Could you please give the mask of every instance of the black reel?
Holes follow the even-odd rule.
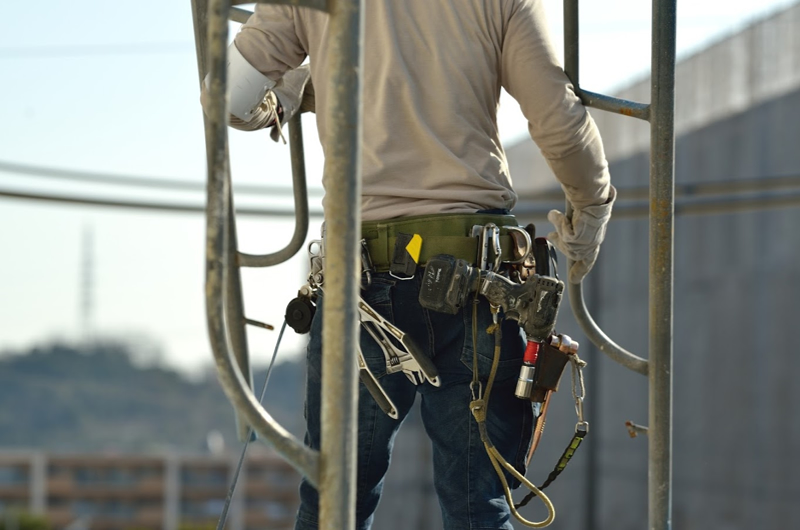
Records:
[[[290,301],[286,309],[285,318],[288,325],[298,334],[304,334],[309,332],[316,308],[311,299],[305,296],[300,296]]]
[[[558,278],[557,263],[557,258],[554,247],[550,241],[543,237],[534,238],[534,242],[533,252],[536,266],[535,271],[538,275]]]

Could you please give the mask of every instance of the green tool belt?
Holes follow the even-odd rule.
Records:
[[[423,266],[433,257],[440,254],[448,254],[476,265],[479,249],[479,237],[471,237],[472,226],[493,223],[500,228],[501,261],[508,261],[514,259],[514,244],[511,236],[504,230],[504,226],[519,226],[514,215],[475,214],[443,214],[408,217],[381,221],[368,221],[362,223],[362,237],[365,241],[373,266],[377,272],[385,272],[389,270],[397,239],[399,234],[419,235],[422,240],[418,261],[418,266]]]

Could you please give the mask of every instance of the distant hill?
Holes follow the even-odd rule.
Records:
[[[207,434],[216,429],[222,433],[228,448],[238,447],[233,411],[214,374],[199,382],[191,381],[174,371],[162,368],[140,368],[133,363],[130,348],[122,343],[107,343],[83,347],[56,344],[23,352],[6,352],[0,359],[0,448],[41,449],[53,452],[151,452],[167,450],[196,453],[207,450]],[[275,365],[264,402],[272,415],[285,427],[300,437],[303,431],[304,366],[298,362],[285,362]],[[263,384],[265,369],[253,374],[258,395]]]

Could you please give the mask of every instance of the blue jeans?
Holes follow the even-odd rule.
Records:
[[[423,309],[417,301],[422,273],[420,269],[414,279],[398,280],[385,273],[374,274],[371,286],[361,292],[363,299],[384,317],[409,335],[425,354],[431,357],[439,372],[442,386],[413,385],[402,372],[387,375],[383,351],[365,331],[360,333],[360,342],[367,364],[398,409],[400,419],[394,420],[382,412],[363,384],[359,384],[357,497],[356,504],[357,530],[369,529],[381,494],[384,476],[388,468],[395,436],[417,395],[421,394],[421,416],[433,449],[434,485],[439,498],[445,529],[512,529],[510,512],[498,477],[487,456],[470,408],[473,358],[472,307],[465,307],[456,316]],[[531,404],[513,395],[525,345],[518,325],[510,320],[504,322],[501,360],[490,398],[487,425],[490,438],[506,460],[524,474],[525,458],[530,443],[533,415]],[[321,296],[312,326],[307,355],[306,443],[317,450],[320,446],[321,331],[325,296]],[[480,377],[484,385],[490,369],[494,350],[494,336],[484,332],[492,321],[488,303],[482,297],[478,308],[477,343]],[[314,487],[304,481],[300,488],[301,503],[295,529],[302,530],[318,528],[318,494]],[[507,475],[510,485],[517,483]]]

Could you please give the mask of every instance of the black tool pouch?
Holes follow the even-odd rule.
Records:
[[[536,365],[536,378],[531,396],[531,401],[536,402],[543,402],[548,391],[557,391],[559,383],[565,367],[569,360],[569,356],[557,348],[550,345],[549,341],[542,345]]]

